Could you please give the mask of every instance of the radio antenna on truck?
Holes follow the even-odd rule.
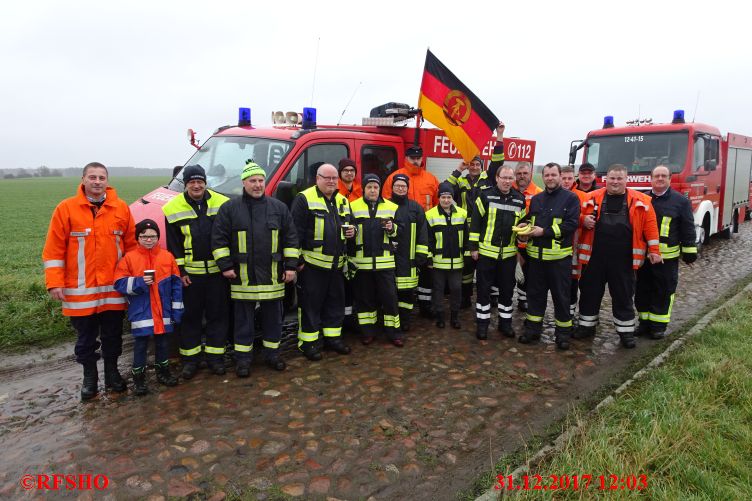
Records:
[[[693,111],[692,123],[696,122],[695,121],[696,112],[698,107],[700,95],[700,91],[698,89],[696,100],[694,112]]]
[[[342,119],[353,99],[359,88],[362,84],[362,82],[359,82],[354,91],[350,99],[347,103],[336,125],[340,125]]]

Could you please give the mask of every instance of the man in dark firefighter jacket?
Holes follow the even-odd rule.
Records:
[[[482,340],[486,339],[491,313],[491,286],[497,283],[501,293],[498,302],[498,331],[508,337],[514,337],[515,333],[512,329],[512,300],[515,283],[515,274],[517,249],[516,236],[512,229],[525,214],[525,199],[523,194],[511,187],[514,181],[514,170],[510,167],[500,167],[496,172],[496,184],[493,188],[484,190],[476,200],[473,216],[471,221],[468,246],[473,260],[477,261],[476,337]]]
[[[265,196],[265,171],[256,163],[249,161],[241,174],[243,193],[221,207],[217,216],[212,235],[213,254],[224,276],[230,280],[231,297],[234,302],[234,347],[236,355],[236,376],[249,377],[255,331],[254,327],[256,303],[259,303],[263,330],[264,357],[267,365],[276,370],[283,371],[287,364],[278,356],[281,336],[285,285],[295,279],[295,270],[299,256],[297,233],[289,211],[284,203],[274,198]]]
[[[487,173],[482,170],[483,164],[481,156],[475,156],[468,164],[463,161],[458,169],[454,170],[446,181],[455,187],[454,199],[458,201],[458,206],[466,210],[468,214],[468,224],[471,224],[473,209],[481,190],[493,186],[493,183],[488,181]],[[470,306],[473,289],[473,281],[476,269],[476,261],[467,256],[463,265],[462,286],[462,297],[461,308],[466,308]],[[466,175],[462,175],[463,171],[467,171]]]
[[[665,166],[658,166],[653,169],[651,177],[652,190],[649,194],[655,211],[659,233],[659,246],[663,262],[654,264],[648,261],[637,271],[635,306],[638,312],[640,323],[636,334],[658,339],[663,338],[670,319],[676,289],[678,282],[678,262],[680,256],[687,263],[693,263],[697,257],[696,235],[692,210],[690,201],[670,187],[670,169]]]
[[[414,304],[415,290],[418,285],[418,269],[424,267],[427,261],[428,249],[428,240],[425,213],[420,205],[406,196],[409,190],[409,177],[403,174],[397,174],[392,179],[392,195],[390,200],[398,206],[393,220],[398,228],[396,237],[391,240],[396,247],[395,252],[395,270],[400,322],[401,329],[406,332],[410,330],[411,314]]]
[[[533,226],[531,233],[524,238],[529,238],[526,248],[529,264],[527,284],[528,309],[525,324],[525,331],[518,340],[525,344],[539,339],[541,334],[549,289],[551,291],[555,312],[555,333],[557,349],[568,350],[572,327],[572,316],[570,310],[571,272],[571,259],[573,251],[573,236],[579,225],[580,205],[579,198],[571,191],[563,189],[560,182],[561,167],[555,163],[547,163],[543,169],[544,191],[532,197],[527,218]]]
[[[184,193],[175,197],[164,206],[167,248],[175,257],[179,268],[184,289],[183,293],[184,313],[179,333],[180,351],[183,360],[182,379],[192,379],[197,371],[202,345],[202,322],[206,318],[206,341],[204,349],[210,370],[217,375],[225,374],[224,357],[229,321],[229,298],[227,281],[221,274],[211,252],[211,235],[214,222],[220,207],[229,200],[226,196],[206,188],[206,173],[200,165],[190,165],[183,170]]]
[[[345,304],[343,268],[346,260],[346,239],[354,237],[356,232],[351,220],[350,205],[346,198],[337,192],[339,178],[337,170],[332,164],[322,164],[317,172],[315,185],[298,194],[293,202],[291,210],[299,238],[302,261],[298,267],[300,273],[297,284],[297,293],[299,309],[298,347],[310,361],[320,361],[322,357],[318,343],[319,332],[323,331],[325,346],[341,354],[350,354],[350,348],[341,340],[341,335]]]
[[[357,232],[356,238],[348,241],[348,252],[350,261],[356,268],[353,285],[355,303],[354,308],[357,312],[358,320],[362,333],[362,344],[370,344],[376,336],[378,312],[383,312],[384,331],[395,346],[400,347],[404,345],[400,323],[395,275],[395,263],[391,239],[397,236],[398,229],[394,222],[397,206],[392,202],[384,199],[380,196],[381,182],[376,174],[367,174],[362,178],[363,196],[351,203],[352,216]]]

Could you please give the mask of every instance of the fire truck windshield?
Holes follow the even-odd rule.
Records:
[[[649,133],[639,132],[629,135],[601,136],[594,136],[587,139],[587,146],[586,161],[594,165],[598,175],[604,175],[610,165],[619,163],[625,165],[629,173],[650,173],[655,166],[664,165],[668,166],[673,173],[681,172],[684,168],[688,149],[688,131],[664,133]]]
[[[292,147],[293,142],[257,137],[225,136],[214,136],[207,140],[185,165],[199,165],[204,168],[207,175],[207,187],[227,195],[239,195],[242,191],[242,184],[240,180],[240,175],[247,161],[251,158],[264,169],[268,177],[275,171]],[[181,170],[167,187],[172,190],[180,192],[184,191]]]

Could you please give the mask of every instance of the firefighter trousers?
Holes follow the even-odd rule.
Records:
[[[414,306],[416,288],[414,287],[409,288],[397,289],[398,304],[400,320],[400,325],[409,325],[411,313]]]
[[[518,251],[522,253],[523,261],[521,268],[523,277],[522,281],[517,281],[516,286],[518,297],[518,305],[526,305],[528,300],[527,297],[527,284],[528,280],[529,260],[528,256],[526,254],[524,248]]]
[[[652,264],[647,260],[637,273],[635,304],[641,323],[648,321],[652,332],[664,332],[670,320],[676,289],[678,284],[678,268],[679,262],[678,258],[666,260],[658,264]]]
[[[462,303],[468,305],[470,304],[473,291],[473,283],[475,276],[477,262],[469,256],[465,256],[464,259],[462,275]]]
[[[573,276],[572,276],[571,280],[570,297],[570,313],[573,317],[576,311],[578,297],[579,279]]]
[[[432,275],[432,269],[424,265],[419,269],[419,279],[417,289],[417,295],[418,303],[422,312],[425,311],[430,311],[431,307],[432,287],[433,280]]]
[[[439,269],[433,268],[432,273],[433,277],[432,292],[432,302],[433,312],[437,317],[443,315],[444,309],[443,305],[446,287],[448,286],[450,298],[450,311],[454,312],[459,311],[461,302],[462,269]]]
[[[493,289],[497,287],[501,290],[498,299],[498,309],[499,325],[511,326],[513,306],[512,301],[515,285],[515,270],[517,262],[516,256],[509,257],[504,259],[494,259],[480,255],[477,264],[477,287],[476,310],[476,321],[478,325],[489,325],[491,316],[491,308]]]
[[[635,332],[635,316],[633,302],[635,275],[632,265],[631,255],[621,256],[610,256],[599,253],[592,256],[589,263],[583,267],[580,283],[579,320],[579,325],[583,327],[595,327],[598,322],[600,307],[607,283],[612,300],[612,307],[613,319],[616,332],[621,335]]]
[[[69,317],[72,325],[78,334],[74,350],[77,362],[83,365],[95,364],[99,357],[97,350],[101,347],[102,357],[106,360],[116,360],[122,353],[122,339],[124,311],[119,310],[115,311],[111,310],[84,316],[75,316]]]
[[[184,313],[179,331],[180,353],[184,362],[197,361],[202,349],[202,323],[206,319],[206,338],[204,349],[208,360],[222,360],[225,350],[229,326],[230,305],[228,281],[219,273],[199,275],[189,275],[191,282],[189,286],[183,288]]]
[[[402,338],[398,305],[398,296],[394,269],[389,270],[357,271],[354,280],[354,307],[357,312],[358,322],[363,335],[367,337],[375,337],[377,333],[378,315],[380,310],[383,314],[383,322],[385,331],[390,340]]]
[[[344,276],[341,270],[322,269],[307,263],[298,275],[297,288],[299,327],[298,333],[299,347],[305,342],[314,342],[318,340],[321,332],[325,338],[337,338],[341,336],[345,305]]]
[[[562,259],[552,260],[542,260],[528,258],[527,283],[527,297],[528,307],[525,324],[525,332],[539,337],[543,328],[543,319],[546,311],[548,295],[550,291],[554,306],[555,332],[557,338],[570,335],[572,328],[572,319],[570,311],[571,271],[571,256]]]
[[[256,315],[261,314],[262,335],[265,359],[269,359],[277,356],[281,338],[283,314],[282,299],[263,301],[252,301],[238,300],[234,301],[234,337],[235,341],[234,348],[237,360],[250,360],[252,356],[253,344],[256,337],[255,328]],[[256,309],[257,302],[260,307]]]

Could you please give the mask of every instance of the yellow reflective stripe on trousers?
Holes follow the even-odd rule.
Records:
[[[357,316],[358,317],[358,321],[360,325],[366,325],[375,324],[377,320],[377,314],[376,310],[371,312],[359,312]]]
[[[233,349],[237,352],[247,353],[252,351],[253,347],[253,345],[245,345],[235,344]]]
[[[556,319],[555,320],[555,325],[558,327],[566,328],[567,327],[572,327],[573,323],[571,319],[567,321],[560,321]]]
[[[400,328],[400,320],[399,315],[388,315],[384,314],[383,319],[385,329],[386,328]]]
[[[299,341],[298,346],[303,342],[312,342],[318,340],[319,331],[310,332],[306,332],[302,330],[302,310],[299,306],[298,311],[298,326],[299,324],[298,337]]]
[[[193,356],[199,354],[201,351],[201,347],[200,345],[196,347],[191,349],[186,349],[180,348],[179,351],[180,355],[185,356]]]
[[[265,348],[274,349],[278,349],[280,345],[280,342],[275,342],[264,340],[263,341],[263,347]]]
[[[532,315],[528,313],[527,315],[526,313],[526,318],[528,321],[535,322],[542,322],[543,318],[542,316],[538,316]]]
[[[670,301],[667,313],[662,315],[653,313],[649,313],[649,319],[654,322],[660,323],[664,323],[666,324],[670,322],[670,320],[674,299],[674,294],[671,294]]]
[[[340,337],[341,335],[341,327],[323,327],[322,330],[324,337]]]
[[[240,258],[239,267],[239,278],[242,285],[247,286],[249,282],[248,276],[247,263],[247,259]],[[244,254],[247,252],[247,241],[246,243],[247,236],[247,232],[243,230],[237,232],[238,246],[238,252]]]
[[[204,351],[209,354],[220,355],[224,354],[226,350],[225,351],[225,347],[216,347],[208,346],[208,345],[204,347]]]
[[[684,254],[697,254],[697,247],[693,246],[686,247],[682,246],[681,248],[681,252]]]

